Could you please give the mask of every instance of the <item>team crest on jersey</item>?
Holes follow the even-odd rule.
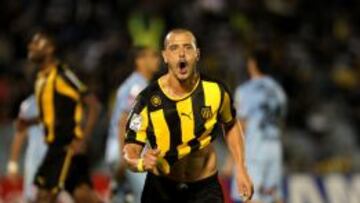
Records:
[[[161,96],[155,95],[153,96],[152,96],[150,100],[152,105],[155,107],[157,107],[161,105],[162,103],[162,101],[160,97]]]
[[[204,120],[207,120],[211,118],[213,114],[212,113],[211,106],[205,106],[201,108],[201,115]]]
[[[129,128],[135,131],[136,132],[138,132],[140,130],[142,122],[142,118],[141,115],[134,113],[131,118],[130,125],[129,123]]]

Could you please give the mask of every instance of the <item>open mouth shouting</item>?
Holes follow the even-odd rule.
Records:
[[[184,59],[180,59],[180,61],[178,63],[178,69],[180,74],[183,75],[187,73],[188,71],[188,62]]]

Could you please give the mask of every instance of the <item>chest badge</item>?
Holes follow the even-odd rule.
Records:
[[[162,103],[162,101],[160,97],[161,96],[155,95],[153,96],[152,96],[150,100],[152,105],[155,107],[157,107],[161,105]]]
[[[209,119],[213,116],[211,108],[211,106],[205,106],[201,108],[201,116],[204,120],[208,120]]]

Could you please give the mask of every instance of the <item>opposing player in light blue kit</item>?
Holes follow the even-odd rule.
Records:
[[[251,79],[237,88],[235,94],[235,105],[238,111],[238,117],[245,127],[246,145],[246,157],[248,170],[254,184],[255,193],[251,202],[262,203],[277,203],[282,202],[281,186],[282,178],[282,147],[281,138],[283,121],[286,113],[286,105],[287,101],[285,93],[279,84],[267,74],[270,66],[270,61],[268,53],[264,50],[256,50],[247,58],[247,70]],[[235,202],[240,202],[239,196],[237,192],[236,184],[232,184],[232,197]]]
[[[133,51],[132,59],[135,70],[120,86],[117,91],[114,107],[111,118],[110,125],[109,134],[107,142],[106,155],[106,162],[111,165],[116,165],[118,171],[124,171],[124,164],[121,159],[122,155],[122,147],[124,142],[126,122],[135,99],[140,92],[147,86],[149,81],[158,70],[160,66],[160,60],[159,53],[154,49],[147,47],[136,47]],[[130,182],[131,189],[135,197],[135,202],[140,202],[140,198],[145,178],[145,174],[136,174],[127,170],[125,175],[127,180]]]
[[[31,125],[29,128],[22,128],[21,125],[16,125],[16,131],[14,136],[13,143],[11,149],[10,156],[7,168],[7,172],[9,176],[15,177],[19,175],[18,166],[18,161],[20,157],[20,153],[24,142],[26,137],[28,137],[28,143],[26,151],[25,159],[24,174],[24,198],[26,202],[33,202],[35,198],[36,188],[33,184],[34,177],[36,172],[44,157],[47,147],[44,141],[43,130],[41,124]],[[38,117],[38,112],[36,102],[34,95],[30,95],[26,100],[24,100],[21,104],[17,122],[25,122],[25,120],[30,120]]]

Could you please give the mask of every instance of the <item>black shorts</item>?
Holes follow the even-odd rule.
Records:
[[[72,194],[77,186],[84,184],[91,186],[91,181],[89,173],[89,166],[88,159],[86,155],[72,155],[72,153],[64,147],[58,148],[53,147],[49,146],[48,150],[44,159],[38,170],[34,179],[34,184],[41,189],[43,189],[56,193],[60,192],[61,190],[65,190]]]
[[[158,176],[148,173],[146,179],[141,199],[141,203],[223,203],[223,195],[221,186],[218,180],[218,175],[217,173],[214,175],[202,180],[194,182],[184,183],[171,180],[167,178]]]

